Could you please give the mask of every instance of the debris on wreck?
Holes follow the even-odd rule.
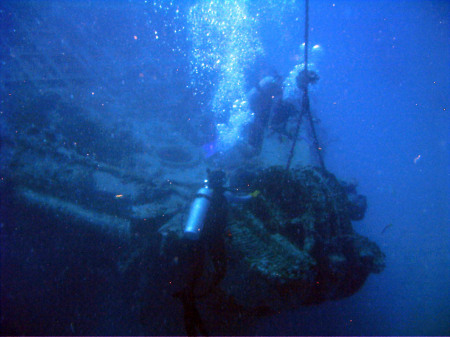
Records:
[[[379,273],[385,268],[385,256],[377,245],[354,231],[351,223],[352,215],[352,204],[344,187],[332,174],[313,167],[298,168],[287,171],[280,167],[271,167],[246,175],[246,184],[257,190],[261,191],[261,195],[244,205],[234,206],[228,220],[229,224],[225,234],[229,260],[227,275],[220,285],[221,294],[220,301],[231,301],[241,312],[254,313],[262,311],[268,313],[350,296],[360,289],[370,273]],[[159,230],[166,237],[162,251],[168,261],[183,254],[182,223],[179,218],[173,218]],[[223,303],[213,307],[217,308],[224,307]]]
[[[45,212],[58,223],[68,222],[74,225],[82,224],[97,232],[125,239],[130,236],[132,223],[130,216],[132,204],[144,201],[148,198],[145,194],[149,188],[155,187],[151,174],[146,175],[131,168],[136,160],[130,153],[139,153],[144,147],[126,131],[104,125],[100,121],[96,121],[88,111],[66,101],[56,94],[49,92],[23,100],[23,104],[15,106],[11,113],[6,115],[3,136],[2,160],[1,165],[4,182],[8,182],[11,188],[8,198],[13,199],[18,209],[25,204],[30,213]],[[125,194],[123,198],[117,198],[118,193]]]
[[[4,153],[12,152],[4,173],[12,188],[12,195],[18,211],[26,208],[31,217],[43,212],[56,224],[72,225],[76,228],[88,228],[100,236],[108,234],[127,244],[117,261],[117,270],[126,277],[133,277],[138,297],[145,298],[144,292],[151,293],[151,300],[137,299],[138,306],[146,302],[173,303],[171,295],[183,281],[182,259],[189,251],[182,237],[190,199],[199,186],[191,182],[204,175],[206,164],[199,160],[198,153],[188,149],[160,144],[152,154],[151,165],[147,165],[146,171],[136,169],[133,160],[119,162],[112,160],[131,150],[138,155],[140,147],[131,137],[123,136],[106,155],[103,151],[111,141],[111,129],[102,128],[73,107],[71,117],[67,112],[68,107],[56,97],[43,97],[38,105],[35,100],[8,121],[14,132],[6,133]],[[356,185],[343,182],[327,171],[312,167],[297,167],[287,170],[282,167],[274,166],[265,168],[240,167],[230,174],[230,190],[247,193],[257,190],[261,193],[247,203],[231,207],[225,234],[228,262],[227,274],[218,287],[209,292],[204,292],[199,300],[199,307],[206,322],[217,327],[217,331],[234,331],[230,324],[239,322],[242,317],[251,318],[301,306],[350,296],[360,289],[370,273],[380,273],[385,267],[385,256],[377,245],[354,231],[351,221],[362,220],[367,206],[366,198],[356,192]],[[211,289],[214,267],[209,262],[201,280],[203,289]],[[32,123],[22,123],[37,104],[41,109]],[[70,129],[74,118],[83,118],[78,124],[79,139]],[[79,140],[89,133],[90,141],[85,144]],[[54,100],[59,103],[49,105],[45,102]]]

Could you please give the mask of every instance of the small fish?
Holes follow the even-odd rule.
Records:
[[[381,232],[381,234],[384,234],[387,230],[388,229],[394,225],[390,223],[391,224],[386,225]]]

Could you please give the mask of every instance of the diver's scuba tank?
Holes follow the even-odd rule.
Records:
[[[198,240],[201,236],[207,214],[210,207],[213,191],[220,193],[224,190],[224,186],[226,179],[225,171],[220,170],[212,171],[207,169],[208,178],[205,181],[205,186],[197,191],[196,197],[191,206],[188,220],[184,229],[184,236],[191,240]]]
[[[204,225],[205,220],[210,204],[210,199],[214,191],[206,186],[200,189],[199,189],[193,202],[192,202],[188,219],[184,229],[184,237],[191,240],[197,240],[200,238]]]

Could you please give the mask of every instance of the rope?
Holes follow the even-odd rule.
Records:
[[[309,90],[308,88],[309,82],[307,81],[304,86],[302,86],[303,93],[302,98],[301,111],[299,115],[295,132],[295,136],[292,144],[287,163],[286,167],[286,171],[290,170],[290,166],[293,158],[296,145],[303,117],[305,115],[308,117],[313,138],[314,143],[314,147],[316,148],[319,159],[320,166],[322,170],[325,170],[325,167],[322,155],[321,154],[321,148],[319,144],[312,117],[310,109]],[[305,0],[305,34],[304,38],[305,42],[304,55],[304,75],[309,77],[308,64],[309,36],[309,0]]]
[[[308,71],[308,55],[309,35],[309,0],[305,0],[305,46],[304,57],[305,55],[305,65],[304,69],[307,75]]]

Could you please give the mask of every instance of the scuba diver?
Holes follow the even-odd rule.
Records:
[[[236,196],[225,188],[226,178],[225,172],[220,170],[214,171],[207,170],[208,178],[205,182],[205,186],[197,192],[196,197],[191,206],[189,217],[184,229],[184,238],[190,254],[187,258],[187,271],[185,287],[172,295],[181,300],[184,311],[184,320],[186,332],[189,336],[197,336],[197,330],[204,336],[208,335],[196,305],[196,299],[206,296],[220,283],[225,276],[227,268],[227,259],[225,247],[224,233],[227,223],[228,207],[229,203],[245,202],[258,195],[258,190],[246,196]],[[215,271],[210,286],[205,289],[197,289],[205,268],[207,253],[211,259]]]
[[[289,77],[283,82],[281,76],[277,75],[264,77],[248,94],[249,105],[250,109],[254,115],[254,120],[248,131],[248,143],[253,149],[254,155],[258,155],[261,151],[265,134],[267,128],[269,128],[272,134],[277,133],[281,136],[285,135],[289,138],[295,137],[287,131],[287,126],[289,119],[300,114],[301,110],[299,103],[301,96],[301,90],[309,84],[315,84],[319,79],[318,74],[314,71],[306,71],[297,66],[291,73]]]
[[[275,133],[279,135],[280,139],[285,136],[289,139],[293,139],[293,135],[290,134],[287,129],[288,123],[290,118],[295,116],[299,114],[299,110],[295,106],[294,104],[281,100],[280,99],[273,109],[273,115],[269,125],[270,135],[275,134]]]
[[[248,143],[253,147],[255,155],[258,155],[261,151],[265,133],[273,108],[282,97],[282,84],[281,77],[277,76],[265,76],[248,94],[249,106],[254,116],[254,120],[248,132]]]

